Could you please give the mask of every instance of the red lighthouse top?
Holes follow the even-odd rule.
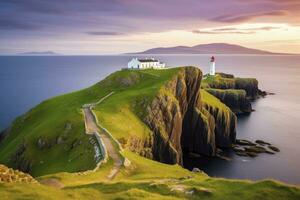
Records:
[[[210,63],[211,62],[215,62],[215,57],[213,56],[212,55]]]

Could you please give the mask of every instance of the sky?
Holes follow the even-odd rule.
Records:
[[[0,0],[0,54],[16,54],[26,52],[52,51],[60,54],[83,55],[117,54],[131,52],[137,52],[156,47],[166,47],[182,45],[190,46],[211,43],[228,43],[241,45],[251,48],[256,48],[275,52],[300,53],[300,0],[175,0]]]

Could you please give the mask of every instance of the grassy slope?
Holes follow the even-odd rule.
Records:
[[[76,92],[56,97],[43,102],[16,120],[13,124],[9,135],[5,140],[0,143],[0,163],[15,167],[14,163],[12,163],[11,158],[22,144],[26,143],[25,159],[30,161],[33,165],[31,174],[37,176],[64,171],[70,172],[86,170],[94,167],[95,163],[93,157],[93,148],[88,141],[89,136],[84,135],[84,123],[81,110],[81,106],[86,103],[96,102],[111,91],[115,91],[117,93],[102,103],[100,109],[96,108],[97,115],[100,111],[104,114],[98,115],[99,119],[107,128],[113,132],[115,137],[119,139],[125,137],[132,135],[143,137],[150,134],[148,128],[134,115],[132,109],[136,112],[140,112],[138,105],[131,109],[130,105],[135,97],[147,97],[151,98],[160,86],[179,70],[177,69],[159,71],[155,70],[133,71],[120,71],[113,74],[103,81],[89,88]],[[54,146],[50,148],[39,149],[37,144],[40,137],[41,138]],[[65,140],[64,144],[55,144],[58,136],[62,136]],[[72,124],[72,129],[68,131],[64,128],[68,122]],[[83,143],[72,149],[72,145],[79,141]],[[131,124],[131,126],[126,125]]]
[[[142,79],[138,83],[128,87],[122,90],[120,89],[113,94],[108,100],[95,107],[95,112],[97,116],[100,123],[107,129],[111,132],[116,139],[122,142],[134,137],[135,139],[148,138],[151,132],[147,126],[140,120],[144,116],[145,112],[141,107],[143,107],[137,102],[150,102],[151,100],[164,83],[172,78],[176,73],[179,69],[174,67],[174,69],[164,70],[147,70],[130,72],[128,75],[128,71],[123,71],[121,75],[124,78],[132,79],[132,73],[140,74],[137,79]],[[118,77],[120,77],[120,73],[118,73]]]
[[[253,199],[261,197],[265,199],[300,199],[300,189],[272,181],[255,182],[211,178],[201,173],[192,173],[176,165],[167,165],[146,159],[126,150],[124,154],[132,163],[131,168],[123,169],[111,183],[106,177],[112,166],[111,160],[97,171],[84,174],[61,172],[66,171],[72,172],[84,168],[91,168],[95,165],[91,154],[78,157],[70,163],[66,161],[74,154],[85,152],[85,148],[90,147],[87,142],[88,137],[84,135],[84,128],[82,115],[80,111],[80,106],[85,103],[95,102],[110,92],[115,90],[115,94],[95,108],[99,121],[118,139],[127,139],[132,136],[147,137],[150,131],[140,120],[136,115],[143,116],[143,111],[134,99],[151,100],[157,89],[174,75],[178,69],[170,70],[123,71],[113,74],[105,80],[87,89],[48,100],[38,106],[14,123],[11,134],[4,142],[8,144],[0,143],[0,162],[8,162],[9,156],[23,140],[33,140],[30,150],[31,158],[37,162],[46,155],[49,163],[34,168],[34,175],[49,174],[38,178],[41,180],[51,178],[57,179],[67,187],[60,190],[45,186],[33,184],[0,184],[0,196],[5,198],[50,199],[93,199],[97,198],[114,199],[231,199]],[[72,134],[68,135],[66,146],[70,145],[75,138],[79,138],[86,143],[67,153],[63,148],[55,148],[55,150],[39,150],[36,146],[36,141],[39,136],[57,137],[55,135],[65,133],[64,127],[67,121],[73,123]],[[228,109],[221,102],[206,92],[202,91],[203,101],[222,109]],[[193,191],[193,195],[186,193]],[[182,187],[184,191],[179,191]],[[139,82],[140,78],[144,81]]]
[[[93,147],[89,144],[88,139],[89,137],[84,134],[84,123],[82,113],[80,109],[84,103],[96,101],[107,94],[107,90],[96,85],[90,88],[80,91],[64,95],[47,100],[43,102],[22,116],[16,119],[11,128],[10,134],[5,140],[0,143],[0,162],[14,167],[10,159],[22,143],[25,142],[27,148],[25,157],[33,163],[32,173],[34,176],[62,171],[71,171],[85,170],[94,167],[95,163],[93,159]],[[65,140],[64,144],[56,144],[51,148],[46,148],[42,150],[38,148],[37,141],[41,137],[49,143],[55,143],[57,136],[62,136]],[[80,141],[83,143],[75,148],[71,149],[72,143]],[[64,128],[67,123],[72,123],[72,129],[68,131]]]
[[[134,199],[218,199],[222,200],[231,199],[229,200],[242,199],[299,199],[300,195],[300,189],[293,186],[284,185],[275,181],[265,180],[267,181],[256,182],[236,180],[231,180],[211,178],[204,174],[200,173],[193,173],[186,170],[177,165],[168,165],[160,163],[138,156],[132,152],[125,151],[125,155],[132,161],[132,169],[127,169],[123,168],[114,181],[106,181],[106,176],[111,163],[107,164],[94,173],[84,175],[80,175],[69,173],[60,173],[38,178],[42,180],[50,177],[59,179],[66,187],[63,189],[56,189],[45,186],[33,184],[0,184],[0,196],[6,198],[37,199]]]

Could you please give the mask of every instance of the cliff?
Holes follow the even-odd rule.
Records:
[[[235,77],[231,74],[221,73],[216,73],[215,76],[206,75],[203,83],[202,88],[219,99],[225,104],[229,107],[237,114],[244,113],[248,113],[252,112],[251,101],[256,99],[263,95],[263,92],[259,90],[258,85],[258,81],[254,78],[243,78]]]
[[[153,132],[154,137],[152,148],[154,159],[166,163],[177,163],[182,164],[182,152],[191,152],[211,156],[215,155],[217,147],[229,147],[235,140],[235,136],[236,118],[229,108],[223,104],[218,100],[204,91],[201,93],[201,85],[202,73],[198,68],[188,67],[180,70],[175,77],[174,77],[161,88],[151,103],[147,106],[147,116],[143,119]]]
[[[230,89],[225,90],[219,89],[214,89],[210,88],[205,90],[214,96],[219,99],[230,108],[231,108],[232,111],[237,114],[244,113],[249,113],[252,111],[252,107],[250,102],[246,95],[246,91],[242,89],[238,90]]]

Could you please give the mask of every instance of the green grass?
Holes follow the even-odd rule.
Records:
[[[221,76],[223,75],[219,74],[214,75],[216,76],[207,75],[204,77],[207,77],[203,80],[202,84],[202,88],[210,88],[227,89],[234,89],[235,87],[235,79],[233,78],[226,78]]]
[[[62,173],[40,177],[39,179],[55,178],[61,181],[66,187],[62,189],[57,189],[47,186],[32,184],[0,184],[0,194],[3,199],[142,199],[215,199],[219,200],[260,199],[270,200],[293,199],[299,199],[300,195],[300,191],[298,187],[284,184],[270,180],[256,182],[240,180],[234,180],[211,178],[202,173],[193,173],[186,170],[177,165],[169,165],[156,162],[139,156],[129,151],[125,151],[125,155],[132,161],[132,166],[128,169],[122,168],[121,171],[113,181],[107,181],[104,176],[110,168],[111,163],[107,163],[103,168],[93,173],[84,175],[80,175],[72,173]],[[176,188],[183,188],[183,190],[176,190]]]
[[[74,93],[57,97],[53,99],[45,101],[15,121],[12,126],[9,136],[0,144],[0,161],[11,166],[15,165],[11,159],[21,145],[25,143],[26,150],[23,156],[25,159],[30,161],[32,165],[32,175],[38,175],[57,172],[61,170],[70,171],[85,170],[95,165],[93,158],[93,148],[88,142],[88,136],[85,135],[83,117],[80,110],[80,107],[83,103],[91,101],[96,98],[87,91],[89,90],[85,90]],[[40,137],[53,147],[41,149],[38,148],[37,142]],[[60,136],[65,140],[63,144],[56,144],[56,139]],[[65,127],[67,123],[72,124],[72,130],[66,130]],[[70,149],[75,142],[82,142],[76,148]]]

